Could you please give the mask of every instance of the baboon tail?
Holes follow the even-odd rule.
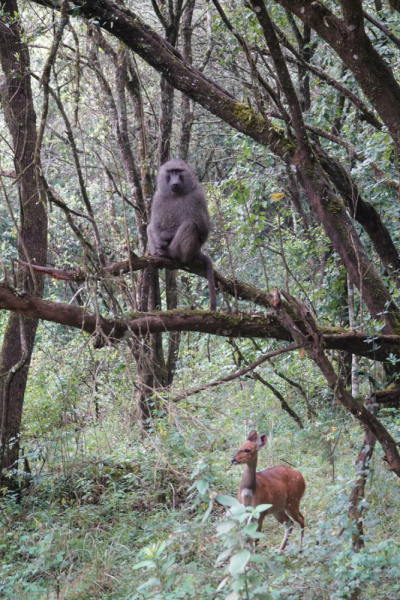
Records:
[[[210,310],[215,312],[217,302],[215,286],[215,282],[213,265],[211,260],[208,256],[201,252],[198,252],[198,259],[202,261],[206,268],[207,274],[208,285],[210,298]]]

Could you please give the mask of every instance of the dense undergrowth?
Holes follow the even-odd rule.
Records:
[[[249,379],[191,398],[191,412],[183,402],[179,405],[161,404],[148,432],[141,438],[135,421],[133,403],[124,386],[123,368],[118,355],[108,357],[109,372],[99,376],[95,387],[88,380],[91,349],[73,350],[77,340],[64,338],[63,359],[54,352],[47,355],[43,350],[53,330],[42,328],[24,415],[23,450],[31,470],[29,487],[2,495],[0,549],[1,561],[0,598],[85,600],[94,599],[172,599],[305,598],[396,598],[400,593],[399,482],[386,468],[379,448],[374,456],[365,501],[365,549],[355,554],[351,546],[351,528],[347,516],[349,492],[355,477],[354,461],[363,436],[359,425],[319,390],[317,377],[311,400],[318,409],[318,419],[308,420],[305,402],[286,391],[304,423],[303,430],[284,412],[268,389]],[[236,496],[243,468],[229,466],[231,458],[252,427],[268,434],[269,443],[259,456],[259,468],[288,463],[302,471],[308,487],[301,508],[307,522],[303,552],[298,554],[299,532],[296,526],[284,555],[277,555],[284,528],[270,516],[264,521],[264,536],[257,548],[246,533],[253,533],[247,519],[225,505],[235,503],[224,496]],[[224,362],[223,344],[212,346],[216,370]],[[194,379],[201,377],[200,366],[187,354]],[[392,414],[388,426],[398,439],[400,428]],[[285,367],[301,369],[304,361],[293,359]]]

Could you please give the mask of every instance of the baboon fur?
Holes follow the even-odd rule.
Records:
[[[209,234],[210,222],[205,196],[202,188],[192,168],[182,160],[173,159],[163,164],[159,169],[157,179],[157,188],[152,202],[150,223],[147,230],[150,255],[174,259],[185,265],[196,259],[202,261],[206,268],[209,289],[211,310],[216,310],[216,300],[215,283],[212,263],[209,257],[202,253],[201,249]]]

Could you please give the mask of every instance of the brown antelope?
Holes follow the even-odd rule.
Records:
[[[300,540],[300,551],[302,543],[305,523],[304,518],[299,509],[299,503],[305,491],[305,480],[300,472],[285,466],[279,466],[266,469],[256,473],[258,451],[267,444],[268,439],[266,434],[258,436],[257,431],[253,429],[248,436],[247,440],[239,449],[231,461],[234,464],[245,464],[245,469],[239,489],[238,500],[246,506],[256,507],[261,504],[272,504],[271,508],[261,513],[258,522],[257,531],[261,531],[264,518],[267,514],[271,514],[281,523],[285,526],[285,533],[279,550],[280,554],[284,549],[293,526],[293,522],[290,517],[300,524],[301,529]]]

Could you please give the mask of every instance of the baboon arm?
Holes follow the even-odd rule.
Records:
[[[206,211],[205,210],[203,215],[203,211],[202,211],[197,215],[196,222],[197,226],[201,245],[203,245],[207,239],[209,231],[210,225],[208,215]]]
[[[176,228],[172,228],[174,229],[167,229],[160,232],[160,239],[163,241],[170,243],[171,241],[174,237],[176,233]]]

